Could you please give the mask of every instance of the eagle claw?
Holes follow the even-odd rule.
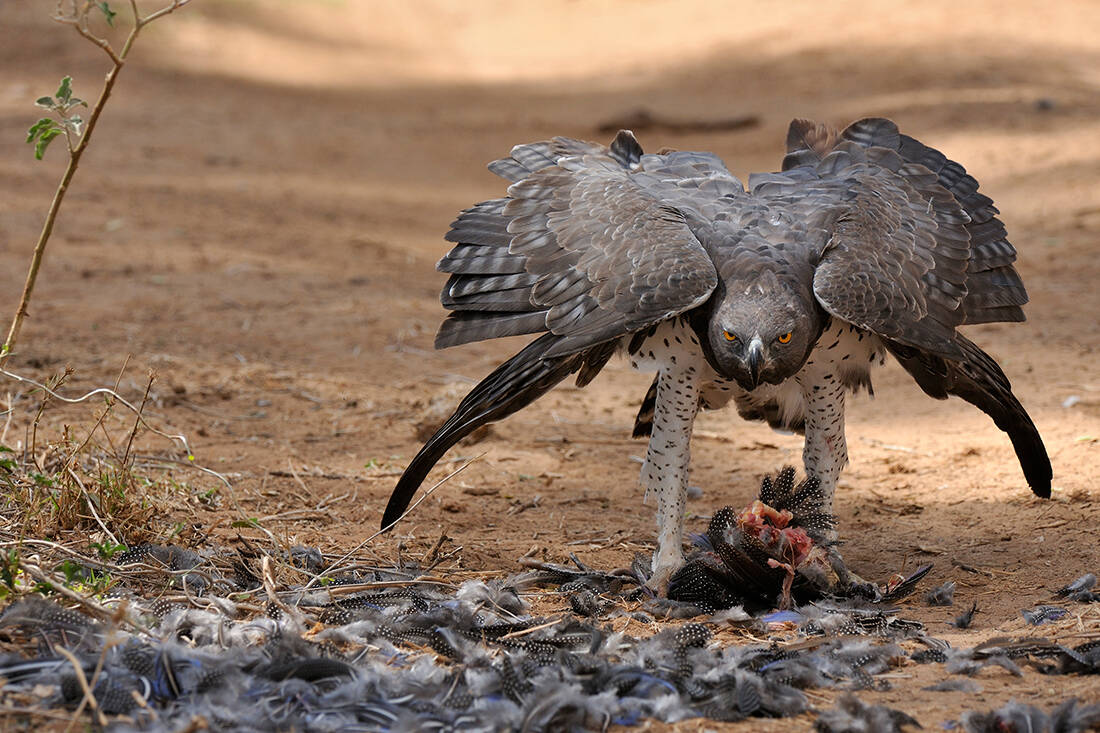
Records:
[[[830,546],[828,553],[829,564],[836,575],[835,589],[844,596],[859,596],[873,601],[881,598],[881,592],[875,583],[868,581],[849,569],[835,544]]]

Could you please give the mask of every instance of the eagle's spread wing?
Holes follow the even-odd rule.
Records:
[[[813,278],[813,291],[819,303],[831,314],[880,335],[949,356],[959,355],[953,340],[955,329],[964,319],[960,306],[965,295],[969,240],[964,227],[968,217],[942,187],[917,189],[905,178],[888,179],[858,164],[845,180],[837,184],[829,183],[830,193],[845,198],[845,203],[829,214],[835,215],[830,236],[823,249]],[[830,154],[842,158],[843,151]]]
[[[808,258],[817,262],[812,285],[815,298],[830,314],[887,338],[950,356],[960,354],[953,340],[955,327],[963,321],[960,305],[965,296],[969,238],[964,226],[970,218],[928,170],[906,168],[902,157],[882,147],[865,148],[846,139],[802,142],[810,148],[800,157],[789,153],[787,160],[800,162],[782,173],[750,178],[753,194],[799,212],[799,219],[814,222],[821,240],[806,242]],[[817,130],[810,127],[805,135],[789,137],[801,140]]]
[[[978,191],[979,184],[960,164],[909,136],[899,133],[895,124],[888,120],[871,118],[853,123],[842,133],[843,137],[866,147],[880,147],[897,152],[905,162],[907,171],[925,169],[936,175],[936,182],[951,194],[970,219],[964,226],[970,241],[966,283],[967,293],[962,302],[963,324],[1024,320],[1022,307],[1028,300],[1022,281],[1012,265],[1016,259],[1016,250],[1008,241],[1004,224],[997,217],[998,211],[991,199]]]
[[[558,337],[545,356],[567,355],[631,333],[688,310],[705,301],[717,284],[716,269],[680,210],[638,181],[629,166],[638,162],[641,152],[632,136],[622,133],[610,149],[569,140],[516,147],[511,157],[490,166],[500,174],[518,179],[508,190],[509,198],[489,201],[465,211],[454,223],[446,238],[459,244],[439,263],[439,269],[453,274],[442,294],[443,305],[453,312],[440,328],[436,343],[442,347],[504,335],[548,331]]]
[[[701,305],[718,285],[715,266],[675,202],[694,198],[677,194],[677,180],[693,172],[703,179],[701,163],[678,172],[644,154],[631,134],[624,132],[608,147],[563,138],[515,147],[510,157],[490,164],[490,169],[512,182],[507,198],[486,201],[460,214],[446,238],[457,245],[439,262],[439,270],[452,273],[440,299],[451,312],[436,336],[437,348],[515,334],[546,332],[480,382],[414,457],[392,493],[381,523],[385,528],[397,520],[434,464],[448,449],[479,426],[500,419],[527,405],[576,371],[581,385],[595,376],[610,357],[619,339]],[[659,173],[642,171],[643,156]],[[685,189],[699,194],[701,180]]]
[[[959,396],[986,412],[1009,434],[1033,492],[1049,497],[1052,469],[1037,429],[1011,391],[1008,380],[992,358],[956,332],[965,323],[1024,320],[1020,306],[1027,302],[1027,294],[1012,264],[1016,256],[990,199],[977,192],[977,182],[958,164],[903,134],[888,120],[870,119],[857,122],[839,134],[804,120],[792,123],[783,172],[750,178],[753,194],[799,212],[821,236],[807,255],[817,261],[812,284],[815,298],[830,315],[876,333],[927,394],[936,397]]]
[[[812,289],[827,312],[901,344],[932,351],[947,358],[962,358],[962,350],[955,342],[955,328],[966,323],[1024,320],[1020,306],[1027,302],[1026,290],[1012,265],[1016,255],[991,200],[978,192],[978,183],[958,164],[912,138],[900,134],[892,121],[866,118],[839,132],[799,119],[791,124],[783,173],[762,175],[750,180],[755,196],[782,200],[819,225],[823,235]]]

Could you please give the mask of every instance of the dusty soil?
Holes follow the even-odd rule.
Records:
[[[11,370],[39,379],[74,366],[70,393],[114,383],[128,357],[119,391],[139,399],[147,369],[158,373],[150,419],[190,437],[198,463],[230,477],[213,506],[189,500],[219,484],[202,473],[176,470],[184,494],[165,504],[169,520],[187,523],[191,541],[234,543],[238,508],[281,537],[341,553],[373,534],[395,478],[419,445],[415,429],[434,398],[452,401],[523,342],[485,343],[434,353],[431,336],[442,315],[433,263],[448,247],[441,237],[457,210],[503,190],[483,166],[516,143],[560,135],[602,140],[598,128],[641,110],[683,124],[755,115],[760,124],[738,130],[637,129],[644,146],[714,150],[739,174],[777,167],[788,120],[801,115],[841,124],[869,114],[892,117],[906,131],[963,162],[1002,209],[1031,297],[1028,323],[971,328],[967,334],[998,358],[1046,439],[1056,472],[1052,501],[1031,497],[1006,439],[985,416],[960,401],[931,401],[893,364],[876,374],[876,399],[853,399],[848,424],[851,463],[838,494],[841,529],[851,564],[870,578],[934,561],[933,582],[959,582],[956,609],[929,609],[912,600],[904,611],[958,646],[1005,634],[1028,634],[1018,610],[1051,600],[1050,589],[1100,566],[1096,535],[1100,511],[1100,290],[1096,242],[1100,219],[1100,8],[1089,2],[1047,3],[1038,18],[1031,2],[842,2],[828,5],[679,2],[404,3],[252,2],[196,4],[148,29],[125,70],[67,198]],[[471,446],[458,447],[430,477],[436,481],[474,455],[482,458],[441,487],[392,534],[369,545],[379,557],[422,553],[445,533],[457,567],[481,573],[510,573],[527,552],[559,562],[572,552],[593,566],[615,566],[652,545],[654,522],[635,482],[643,443],[629,439],[631,420],[650,379],[614,361],[589,389],[560,388]],[[78,96],[93,98],[106,67],[101,53],[47,17],[52,3],[0,4],[0,187],[0,314],[13,313],[34,241],[65,159],[59,144],[38,164],[21,138],[37,113],[30,103],[72,73]],[[721,505],[746,502],[762,474],[799,461],[800,439],[741,421],[732,411],[702,415],[695,445],[691,530]],[[930,668],[906,667],[891,691],[864,695],[902,709],[933,728],[967,709],[997,707],[1011,697],[1045,706],[1070,695],[1100,701],[1096,679],[982,672],[980,694],[922,692]],[[1077,606],[1071,619],[1040,631],[1074,643],[1100,628],[1100,607]],[[21,447],[36,401],[5,381],[14,402],[3,442]],[[41,431],[91,427],[92,405],[47,412]],[[974,600],[980,607],[974,630],[957,632],[945,623]],[[143,449],[164,455],[171,446],[146,434]],[[275,516],[326,500],[326,511]],[[120,413],[107,427],[124,434],[130,422]],[[824,690],[814,700],[824,707],[840,693]]]

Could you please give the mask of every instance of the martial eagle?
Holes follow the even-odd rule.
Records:
[[[957,331],[961,325],[1022,320],[1027,294],[1013,265],[1016,255],[994,206],[960,165],[903,133],[888,119],[863,119],[841,131],[800,119],[791,124],[781,172],[750,175],[748,190],[713,153],[698,152],[644,153],[631,132],[621,131],[609,147],[566,138],[518,146],[489,169],[511,182],[506,196],[481,203],[461,213],[445,238],[456,245],[437,266],[450,275],[441,302],[451,312],[436,335],[437,348],[517,334],[542,334],[478,384],[412,460],[390,498],[382,523],[389,526],[400,516],[430,469],[450,447],[479,426],[511,415],[575,372],[579,387],[591,381],[615,352],[625,352],[635,368],[657,372],[635,427],[635,434],[651,434],[640,481],[657,499],[658,545],[651,584],[662,589],[683,560],[682,533],[693,421],[699,408],[718,408],[733,400],[742,416],[805,432],[804,467],[821,483],[824,512],[830,512],[837,479],[848,458],[844,434],[844,393],[868,386],[871,367],[891,353],[930,397],[959,396],[988,414],[1010,438],[1033,493],[1049,497],[1052,469],[1041,437],[996,361]]]

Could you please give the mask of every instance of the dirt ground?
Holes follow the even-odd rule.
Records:
[[[998,359],[1045,438],[1056,471],[1052,501],[1031,497],[1006,437],[967,403],[931,401],[893,364],[876,373],[876,399],[852,399],[847,425],[851,460],[837,497],[846,557],[867,578],[935,562],[931,582],[959,581],[955,608],[929,608],[910,600],[904,612],[958,646],[996,636],[1039,633],[1075,643],[1100,629],[1100,606],[1076,606],[1070,619],[1038,630],[1025,626],[1019,610],[1052,600],[1051,589],[1100,566],[1096,541],[1100,510],[1100,257],[1100,6],[1086,1],[1036,4],[1022,0],[803,3],[603,2],[196,2],[140,38],[65,202],[11,370],[39,379],[73,366],[69,394],[114,382],[130,354],[119,390],[139,400],[146,370],[157,371],[150,419],[190,437],[197,462],[230,477],[214,504],[173,501],[166,510],[195,540],[232,543],[238,508],[281,537],[340,553],[374,534],[395,479],[419,445],[416,425],[439,403],[449,404],[523,343],[521,339],[432,351],[443,278],[432,266],[448,247],[441,237],[458,210],[504,190],[484,165],[519,143],[558,135],[607,140],[600,128],[646,112],[675,124],[635,130],[644,147],[713,150],[739,175],[777,168],[788,121],[797,115],[842,124],[863,116],[889,116],[905,131],[963,163],[1002,210],[1031,298],[1027,322],[971,328],[966,333]],[[467,571],[511,573],[525,553],[563,562],[571,552],[595,567],[621,566],[654,540],[653,507],[642,504],[636,476],[645,445],[628,434],[650,378],[615,360],[585,391],[561,387],[475,444],[454,449],[428,483],[481,455],[370,549],[381,557],[423,552],[439,539]],[[34,241],[65,160],[59,143],[37,164],[22,137],[37,115],[31,103],[71,73],[78,96],[93,98],[106,68],[102,54],[48,16],[53,3],[2,3],[0,18],[0,315],[14,312]],[[799,461],[801,441],[723,411],[699,418],[692,479],[703,495],[689,503],[689,528],[698,532],[714,509],[753,497],[760,475]],[[1046,706],[1070,695],[1100,701],[1097,679],[984,671],[979,694],[924,692],[930,668],[905,667],[890,691],[860,695],[905,710],[933,729],[967,709],[995,708],[1011,698]],[[5,380],[0,395],[14,402],[3,443],[21,447],[36,403]],[[42,430],[91,424],[92,405],[47,413]],[[192,498],[219,485],[208,475],[182,469],[175,474]],[[980,608],[973,630],[960,632],[946,624],[974,600]],[[759,122],[744,129],[714,130],[704,124],[745,115]],[[776,731],[813,725],[808,717],[771,724]],[[166,453],[171,446],[147,434],[145,451]],[[814,700],[824,708],[841,693],[823,689]],[[676,730],[718,727],[690,720]]]

